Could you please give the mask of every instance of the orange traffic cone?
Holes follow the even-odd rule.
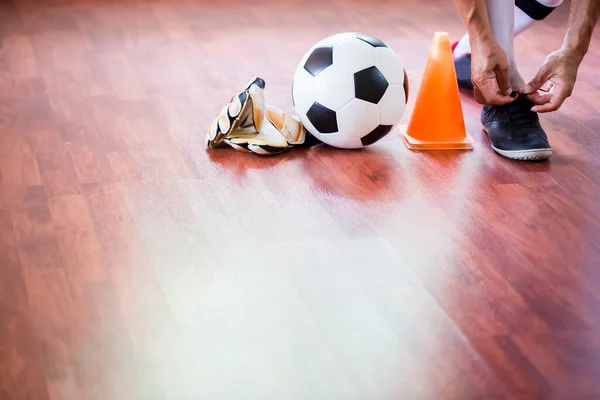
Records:
[[[402,136],[408,148],[415,150],[453,150],[457,149],[472,150],[472,140],[467,136],[464,121],[449,35],[445,32],[436,32],[433,41],[414,109],[407,129],[402,129]]]

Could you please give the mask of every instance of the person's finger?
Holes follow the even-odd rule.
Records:
[[[510,103],[514,101],[516,97],[513,97],[501,94],[499,91],[490,90],[482,93],[484,98],[484,104],[493,105],[505,105]]]
[[[485,94],[479,91],[475,91],[475,99],[479,104],[488,105],[505,105],[514,102],[515,98],[508,96],[503,96],[497,93],[495,94]]]
[[[565,89],[561,86],[560,90],[556,90],[556,92],[548,95],[550,97],[549,101],[545,103],[540,105],[536,105],[530,109],[534,112],[543,113],[550,112],[558,110],[562,105],[567,97],[567,93]]]
[[[544,64],[538,71],[534,78],[527,84],[523,90],[523,94],[531,94],[535,92],[541,88],[550,78],[552,74],[550,69]]]
[[[537,105],[541,105],[545,104],[549,102],[551,98],[551,94],[547,93],[541,94],[537,92],[534,92],[534,93],[527,95],[527,98]]]
[[[514,97],[508,96],[502,95],[504,96],[498,95],[493,99],[495,106],[496,105],[505,105],[510,103],[514,101],[515,99]]]
[[[538,113],[545,113],[555,111],[558,109],[557,100],[556,102],[556,97],[553,97],[550,101],[542,105],[537,105],[531,108],[531,111]]]
[[[486,96],[484,96],[484,100],[482,104],[491,105],[505,105],[510,103],[514,101],[516,99],[510,96],[502,95],[499,93],[494,93]]]
[[[477,86],[475,86],[474,89],[474,95],[475,101],[479,104],[485,104],[485,99]]]
[[[478,84],[477,88],[479,91],[477,98],[476,96],[477,101],[481,104],[494,105],[504,105],[509,103],[515,100],[516,94],[514,98],[501,92],[497,80],[492,78],[488,78],[488,79],[481,81]]]
[[[509,71],[507,67],[499,67],[496,72],[496,79],[500,93],[504,95],[510,95],[513,91],[509,79]]]

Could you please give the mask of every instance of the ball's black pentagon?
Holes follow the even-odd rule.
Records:
[[[304,69],[308,72],[313,76],[315,76],[328,67],[333,64],[333,47],[320,47],[313,50],[313,51],[307,59],[304,65]]]
[[[373,66],[354,73],[355,95],[356,98],[376,104],[380,101],[388,88],[389,84],[381,72],[374,66]]]
[[[370,35],[361,33],[357,33],[356,36],[359,39],[369,44],[374,47],[388,47],[385,43],[375,37],[374,37]]]
[[[322,134],[329,134],[338,132],[337,117],[335,111],[332,110],[324,106],[317,102],[315,102],[309,109],[306,114],[308,118],[314,127]]]
[[[361,142],[363,146],[367,146],[372,144],[378,141],[385,136],[390,132],[393,126],[389,125],[380,125],[368,134],[361,138]]]

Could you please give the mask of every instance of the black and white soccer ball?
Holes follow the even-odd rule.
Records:
[[[403,116],[408,98],[408,81],[402,60],[397,53],[380,40],[367,34],[352,32],[346,32],[327,37],[315,44],[302,58],[294,74],[292,90],[293,104],[300,120],[310,134],[325,143],[338,148],[353,149],[361,148],[375,143],[387,135]]]

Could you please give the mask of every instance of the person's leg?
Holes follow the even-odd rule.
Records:
[[[526,96],[522,95],[511,103],[503,106],[484,105],[481,114],[481,122],[487,134],[494,151],[508,158],[519,160],[541,160],[549,157],[552,153],[546,134],[542,128],[537,114],[531,111],[533,104]],[[491,30],[495,40],[505,52],[510,64],[510,79],[513,90],[521,89],[526,85],[518,71],[514,54],[514,17],[513,10],[516,0],[486,0]]]
[[[512,5],[513,25],[513,36],[516,36],[531,26],[535,21],[539,21],[545,19],[556,8],[564,1],[562,0],[517,0],[508,2]],[[461,40],[453,44],[453,53],[455,57],[455,66],[459,87],[466,89],[473,89],[471,78],[471,60],[469,35],[465,35]],[[508,10],[505,9],[501,14],[503,19],[507,18]]]
[[[505,52],[510,64],[510,79],[511,85],[515,90],[525,87],[525,82],[520,75],[515,61],[514,50],[514,14],[515,0],[486,0],[486,4],[488,12],[491,30],[495,40],[498,44]]]
[[[552,13],[552,11],[563,3],[563,0],[516,0],[514,8],[514,35],[516,36],[523,32],[535,23],[534,22],[543,20]],[[454,54],[458,56],[471,52],[469,35],[465,34],[461,39],[454,44]]]

